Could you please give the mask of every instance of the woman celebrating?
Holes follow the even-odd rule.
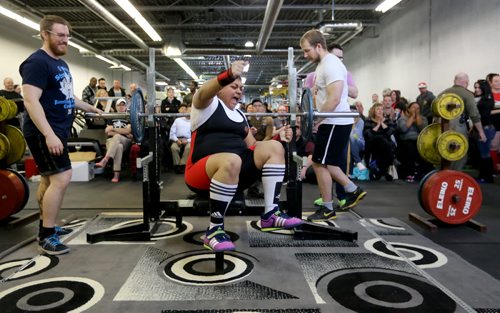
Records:
[[[383,105],[379,103],[375,103],[370,109],[368,118],[365,123],[363,134],[365,141],[365,164],[369,164],[370,176],[371,180],[379,180],[383,175],[389,182],[394,178],[388,174],[388,167],[393,164],[394,158],[394,144],[391,137],[394,134],[395,130],[394,124],[388,119],[384,119],[383,110]]]

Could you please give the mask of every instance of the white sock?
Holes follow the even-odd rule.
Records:
[[[281,191],[282,184],[285,172],[285,164],[264,164],[262,171],[262,181],[264,194],[265,208],[265,213],[267,213],[275,208],[279,203]]]

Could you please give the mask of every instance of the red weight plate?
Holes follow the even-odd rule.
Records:
[[[12,169],[6,169],[16,175],[21,182],[23,186],[23,190],[24,192],[21,203],[20,204],[16,211],[15,211],[11,214],[15,214],[22,210],[26,205],[29,199],[30,193],[29,186],[25,177],[18,172]]]
[[[429,212],[439,220],[448,224],[462,224],[468,221],[472,218],[479,212],[482,202],[482,193],[479,185],[473,178],[466,174],[458,171],[448,170],[442,170],[428,178],[422,190],[422,200]]]
[[[0,190],[0,220],[4,220],[13,214],[18,208],[22,202],[24,195],[24,187],[21,182],[16,175],[8,171],[0,169],[0,186],[3,186]]]
[[[437,170],[432,170],[424,176],[421,180],[419,184],[418,193],[417,195],[420,206],[429,214],[431,214],[428,209],[425,205],[423,200],[424,196],[423,196],[425,184],[429,178],[437,172],[439,171]]]

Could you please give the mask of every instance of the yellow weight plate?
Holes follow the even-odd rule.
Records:
[[[5,135],[8,139],[10,143],[10,148],[9,152],[5,158],[6,163],[9,164],[15,163],[22,159],[24,155],[26,148],[26,144],[24,136],[20,129],[16,127],[10,125],[6,125]]]
[[[11,100],[6,100],[9,105],[10,111],[9,109],[10,113],[8,119],[12,119],[12,118],[16,117],[18,110],[17,106],[15,102]]]
[[[0,160],[1,160],[9,153],[10,147],[10,143],[8,139],[4,134],[0,133]]]
[[[441,124],[435,123],[424,128],[420,133],[417,140],[417,146],[419,153],[423,159],[432,164],[437,165],[441,164],[441,157],[436,147],[437,140],[441,133]]]
[[[0,97],[0,121],[2,121],[7,120],[10,114],[10,106],[8,102],[4,97]]]
[[[439,116],[444,119],[451,120],[459,117],[463,113],[464,109],[464,104],[462,98],[456,94],[452,93],[445,93],[438,97],[432,104],[432,108],[434,115]]]
[[[436,143],[436,147],[441,157],[449,161],[456,161],[461,159],[467,154],[468,148],[468,141],[466,137],[462,134],[452,130],[448,130],[439,136]]]

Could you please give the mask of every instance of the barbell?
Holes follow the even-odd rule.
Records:
[[[136,141],[140,142],[143,140],[146,125],[145,118],[150,118],[185,117],[191,115],[187,113],[145,113],[145,103],[142,91],[139,87],[133,94],[130,109],[130,113],[105,113],[101,114],[93,113],[86,113],[85,118],[97,118],[110,119],[129,118],[131,123],[131,129]],[[301,125],[302,137],[304,141],[309,140],[312,136],[314,124],[314,118],[341,118],[358,117],[360,113],[351,111],[345,112],[314,112],[313,107],[312,92],[308,89],[304,89],[302,96],[300,105],[297,113],[243,113],[247,116],[293,117],[302,116]]]

